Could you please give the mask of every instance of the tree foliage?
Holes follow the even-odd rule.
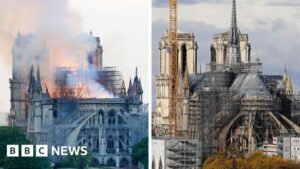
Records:
[[[245,158],[240,157],[238,158],[232,158],[225,155],[227,154],[219,154],[213,157],[208,158],[204,163],[204,169],[300,169],[300,164],[294,161],[289,160],[285,160],[279,156],[275,156],[269,157],[265,155],[261,152],[256,152],[251,155]]]
[[[55,167],[56,168],[71,168],[84,169],[90,166],[91,165],[92,157],[89,152],[88,155],[84,156],[79,156],[81,155],[75,156],[70,156],[70,155],[65,158],[61,161],[56,164]]]
[[[147,137],[143,139],[133,147],[132,156],[131,154],[133,161],[133,163],[136,164],[139,162],[141,162],[144,166],[147,169],[148,169],[148,137]]]
[[[49,158],[33,157],[28,158],[22,157],[6,157],[6,146],[9,144],[15,144],[19,145],[24,144],[30,144],[30,143],[26,138],[21,128],[17,127],[6,127],[2,126],[4,127],[0,127],[0,167],[2,167],[5,169],[46,169],[50,167],[50,163],[48,159]]]

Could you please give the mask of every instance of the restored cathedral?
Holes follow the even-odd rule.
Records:
[[[227,152],[233,155],[238,155],[243,156],[258,150],[267,142],[271,142],[272,138],[287,133],[300,133],[300,129],[298,121],[299,107],[299,97],[293,90],[291,79],[288,75],[285,67],[284,75],[265,75],[261,70],[262,64],[259,59],[251,59],[251,46],[248,35],[241,32],[237,25],[236,6],[236,2],[233,0],[232,7],[231,25],[229,31],[214,35],[210,49],[211,53],[211,62],[207,66],[207,71],[199,73],[197,70],[197,43],[195,40],[194,34],[178,32],[178,53],[178,90],[176,122],[179,133],[179,137],[170,137],[168,132],[169,122],[169,83],[170,79],[169,72],[169,47],[168,32],[165,32],[159,43],[159,57],[160,55],[159,73],[156,78],[157,95],[156,102],[156,107],[153,114],[153,125],[152,132],[154,139],[152,144],[157,145],[159,140],[163,140],[170,143],[175,140],[197,140],[201,145],[201,156],[206,157],[214,155],[219,152]],[[174,146],[173,150],[166,149],[166,152],[170,150],[170,154],[162,154],[158,152],[153,157],[153,163],[158,164],[160,160],[166,168],[172,168],[172,166],[178,166],[187,165],[187,160],[180,156],[181,148]],[[195,168],[196,160],[190,160],[190,165],[185,168]],[[175,154],[182,159],[182,161],[172,159]],[[189,145],[186,141],[185,146]]]

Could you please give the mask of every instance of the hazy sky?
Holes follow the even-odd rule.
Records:
[[[263,63],[263,68],[264,74],[283,74],[284,64],[287,64],[288,73],[290,74],[295,89],[299,92],[300,82],[300,4],[299,0],[248,0],[237,0],[238,26],[242,33],[247,33],[252,46],[251,55],[252,61],[259,57]],[[185,32],[191,32],[195,34],[199,46],[198,53],[199,63],[203,69],[210,60],[210,45],[214,34],[229,30],[231,13],[231,4],[232,0],[178,0],[178,6],[179,30]],[[158,65],[158,44],[159,40],[167,26],[168,20],[168,0],[152,0],[153,7],[152,14],[152,40],[153,63],[152,67],[153,73],[153,79],[158,72],[157,63]],[[155,90],[151,93],[155,95]],[[151,86],[155,86],[154,82]]]
[[[10,106],[9,79],[11,76],[11,49],[13,41],[19,30],[22,34],[33,33],[41,27],[46,27],[50,30],[52,25],[48,25],[48,21],[51,24],[56,23],[55,19],[62,23],[61,27],[66,25],[71,26],[75,25],[77,33],[89,33],[91,28],[95,36],[100,36],[104,51],[104,66],[117,66],[122,73],[126,83],[126,87],[128,87],[129,78],[133,78],[135,74],[135,67],[138,67],[138,73],[141,78],[144,91],[144,101],[148,103],[148,45],[149,9],[150,2],[147,0],[66,0],[29,0],[25,2],[17,0],[1,0],[0,15],[0,70],[1,74],[0,79],[0,116],[4,116],[4,113],[8,113]],[[45,17],[45,13],[50,14],[49,19]],[[4,119],[1,117],[0,124]],[[86,56],[81,57],[86,58]]]

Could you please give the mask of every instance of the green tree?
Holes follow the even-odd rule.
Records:
[[[50,167],[50,163],[48,158],[32,157],[33,158],[17,157],[6,157],[6,146],[9,144],[15,144],[19,145],[24,144],[30,144],[30,143],[26,138],[21,128],[17,127],[6,127],[2,126],[4,127],[0,127],[0,166],[4,168],[5,169],[46,169]]]
[[[92,157],[89,152],[86,156],[79,156],[81,155],[75,156],[70,156],[70,155],[65,158],[61,161],[56,164],[55,167],[55,168],[62,167],[66,168],[70,167],[79,169],[85,169],[85,168],[90,166],[91,165]]]
[[[144,167],[147,169],[148,169],[148,137],[147,137],[143,139],[133,147],[132,155],[131,155],[133,160],[133,164],[137,165],[139,161],[140,162],[144,165]]]

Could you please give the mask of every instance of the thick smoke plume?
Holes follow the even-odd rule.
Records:
[[[66,0],[28,0],[24,1],[14,0],[4,0],[0,3],[5,4],[0,6],[0,16],[1,28],[0,26],[1,44],[0,49],[4,52],[6,61],[11,62],[11,49],[18,32],[22,34],[34,34],[34,38],[32,44],[32,51],[39,50],[44,44],[48,45],[50,54],[57,54],[53,60],[58,58],[65,59],[69,59],[66,57],[71,57],[79,59],[79,55],[85,50],[81,39],[77,39],[75,36],[82,32],[81,24],[81,20],[78,14],[68,8],[68,4]],[[57,64],[67,60],[61,60]]]
[[[69,9],[68,2],[67,0],[28,0],[24,1],[20,0],[2,0],[0,7],[0,55],[1,59],[0,66],[2,64],[7,67],[2,68],[12,70],[12,50],[17,54],[22,54],[23,59],[20,59],[15,67],[19,69],[14,71],[27,72],[29,67],[28,63],[34,58],[38,57],[41,70],[41,74],[46,80],[51,92],[54,90],[53,81],[54,67],[61,66],[78,66],[82,64],[86,64],[86,53],[95,47],[95,42],[93,38],[89,36],[81,35],[83,31],[81,24],[81,18],[77,12]],[[1,86],[6,85],[1,88],[7,96],[7,100],[3,101],[1,99],[0,110],[7,112],[9,108],[9,102],[8,79],[5,78],[1,79]],[[15,47],[12,49],[14,43],[19,31],[25,40],[30,38],[30,41],[24,43],[24,46]]]
[[[45,0],[41,1],[35,0],[31,0],[21,5],[20,9],[15,11],[19,11],[21,16],[24,15],[33,19],[26,22],[32,25],[30,27],[26,26],[24,30],[23,25],[16,24],[16,31],[20,31],[21,35],[20,36],[22,41],[18,45],[13,48],[13,52],[16,56],[20,55],[23,59],[20,59],[15,67],[15,71],[18,72],[28,72],[29,67],[38,57],[38,61],[34,64],[40,64],[42,75],[46,79],[51,92],[53,89],[53,73],[54,67],[75,66],[86,63],[85,57],[87,53],[95,48],[95,41],[91,36],[87,36],[80,34],[82,31],[80,24],[80,19],[77,13],[68,9],[67,1],[63,0],[58,1],[56,0]],[[24,37],[23,34],[32,34]],[[15,9],[14,7],[9,9]],[[17,43],[18,37],[15,43]]]
[[[95,69],[91,68],[83,70],[84,69],[79,69],[75,72],[77,73],[70,74],[68,75],[67,80],[68,85],[72,88],[76,88],[80,90],[80,92],[77,91],[80,96],[78,97],[95,98],[115,98],[115,95],[114,97],[113,93],[108,92],[104,87],[96,81],[97,77],[98,77],[98,73]]]

